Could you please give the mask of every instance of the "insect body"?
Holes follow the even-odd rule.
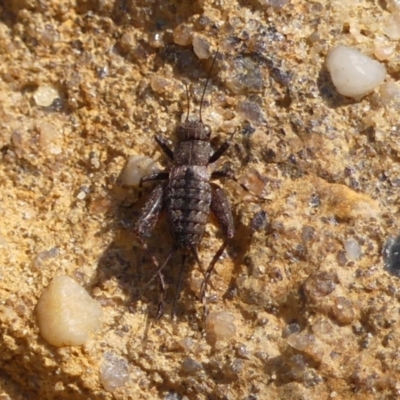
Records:
[[[155,139],[165,153],[172,161],[172,167],[165,171],[143,177],[140,182],[139,186],[148,181],[159,180],[167,181],[158,185],[151,194],[134,228],[136,236],[144,249],[149,251],[143,238],[153,230],[161,214],[165,211],[173,245],[171,250],[161,267],[152,254],[153,263],[157,266],[161,289],[157,318],[160,318],[163,312],[163,304],[166,287],[162,273],[162,270],[176,251],[180,251],[182,255],[182,264],[177,291],[172,310],[174,310],[179,293],[184,265],[187,256],[192,253],[204,275],[204,280],[201,288],[200,299],[203,300],[210,277],[216,263],[226,247],[228,239],[232,238],[234,234],[234,225],[230,205],[224,191],[217,185],[210,181],[227,175],[222,171],[210,172],[209,165],[218,160],[229,147],[229,140],[225,142],[214,152],[211,146],[210,141],[211,131],[210,127],[201,121],[201,107],[199,120],[191,122],[187,116],[186,121],[176,128],[177,143],[172,151],[165,138],[156,135]],[[206,271],[204,271],[197,250],[202,239],[210,212],[214,214],[224,235],[224,241],[214,256]]]

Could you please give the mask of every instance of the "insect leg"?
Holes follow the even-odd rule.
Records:
[[[163,311],[164,296],[166,291],[166,287],[159,263],[155,256],[150,251],[146,243],[143,238],[151,232],[155,226],[164,207],[164,192],[165,184],[159,184],[153,191],[150,196],[148,201],[145,205],[141,215],[135,225],[134,232],[139,243],[150,258],[152,262],[157,268],[157,273],[161,287],[160,296],[157,313],[157,319],[161,318]],[[170,256],[169,256],[164,264],[169,260]]]
[[[205,279],[206,274],[205,270],[204,272],[203,264],[200,259],[198,255],[197,249],[194,246],[191,250],[194,257],[199,267],[201,273],[202,273]],[[210,281],[209,284],[212,288],[214,288],[213,287]]]
[[[175,312],[175,308],[178,300],[179,298],[182,280],[183,272],[184,267],[186,259],[186,254],[182,254],[181,270],[180,271],[177,289],[175,295],[173,304],[171,312],[171,316],[174,316]]]
[[[160,285],[161,288],[159,298],[158,307],[157,305],[156,321],[157,321],[162,317],[164,310],[164,300],[166,291],[166,287],[163,274],[160,272],[158,273]]]
[[[232,138],[236,132],[235,130],[225,142],[223,142],[221,146],[211,155],[209,159],[209,163],[212,163],[218,160],[225,152],[229,147],[231,144]]]
[[[170,147],[167,140],[163,137],[159,135],[155,135],[155,139],[157,143],[161,148],[166,155],[172,160],[174,159],[173,151]]]
[[[233,172],[231,171],[220,170],[216,170],[211,173],[211,180],[215,179],[224,178],[228,178],[236,181],[236,177],[235,177]]]
[[[215,266],[226,247],[229,239],[231,239],[234,235],[234,224],[230,204],[224,191],[217,185],[212,183],[212,194],[211,209],[216,218],[219,225],[225,237],[223,243],[213,257],[205,273],[205,278],[202,284],[200,294],[200,300],[203,301],[209,280]]]
[[[142,193],[142,187],[144,182],[147,182],[157,180],[167,180],[169,177],[169,173],[167,172],[160,172],[156,173],[144,176],[140,179],[139,184],[139,198],[141,197]]]

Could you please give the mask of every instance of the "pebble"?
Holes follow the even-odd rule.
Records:
[[[329,52],[327,59],[327,67],[330,73],[334,85],[339,93],[345,96],[354,98],[357,101],[372,91],[382,83],[386,75],[386,70],[384,66],[377,61],[372,59],[359,51],[355,49],[342,45],[338,45]]]
[[[400,107],[400,87],[397,83],[393,82],[386,82],[381,85],[380,90],[380,98],[381,104],[385,106],[392,105],[397,109],[399,109]]]
[[[384,24],[382,28],[383,33],[387,35],[390,39],[395,40],[399,40],[400,38],[400,13],[398,12],[394,12],[387,17]]]
[[[344,241],[344,247],[346,252],[346,256],[349,261],[356,261],[360,259],[361,255],[361,248],[358,242],[354,239],[351,238]]]
[[[62,134],[53,124],[45,122],[37,123],[37,129],[39,133],[39,143],[41,148],[43,152],[50,154],[55,155],[61,154],[62,150],[62,147],[64,139]]]
[[[88,339],[90,335],[95,333],[101,327],[102,313],[101,306],[94,300],[90,296],[84,288],[79,285],[76,281],[67,276],[56,276],[44,290],[37,304],[36,311],[40,333],[43,338],[49,343],[57,347],[68,346],[79,346],[85,343]]]
[[[103,386],[107,391],[112,392],[125,384],[129,380],[128,362],[123,358],[118,357],[117,355],[111,352],[106,352],[103,357],[103,361],[100,370],[100,381]]]
[[[334,301],[334,305],[331,311],[333,317],[339,324],[343,325],[347,325],[353,322],[355,316],[355,312],[352,301],[342,296],[338,296]]]
[[[195,34],[193,37],[192,43],[194,52],[199,59],[208,59],[211,55],[210,46],[211,48],[210,44],[207,39],[206,40],[203,36]]]
[[[287,4],[291,1],[289,0],[258,0],[258,1],[262,6],[271,7],[276,10],[280,10],[281,9]]]
[[[189,26],[184,24],[180,24],[174,29],[173,34],[173,39],[175,43],[181,46],[186,46],[192,43],[192,40],[193,28]]]
[[[33,98],[37,106],[47,107],[51,106],[56,99],[60,98],[60,95],[57,89],[52,86],[49,86],[45,85],[43,86],[39,86],[33,95]]]
[[[320,361],[324,354],[324,347],[322,343],[317,339],[315,335],[305,332],[301,332],[297,334],[290,335],[287,340],[288,344],[293,348],[299,351],[303,352],[312,358],[316,361]]]
[[[250,92],[261,92],[263,85],[263,77],[259,64],[254,61],[249,57],[236,57],[233,61],[229,60],[228,63],[226,82],[226,86],[235,94],[246,94]]]
[[[256,124],[261,124],[263,121],[263,112],[260,106],[255,102],[247,100],[241,101],[243,102],[238,103],[236,107],[236,111],[241,118],[248,121],[252,122]]]
[[[391,237],[386,242],[384,246],[383,252],[383,256],[386,269],[391,273],[399,277],[400,277],[400,235],[395,238]]]
[[[152,158],[138,155],[134,155],[129,157],[127,162],[122,172],[120,177],[122,186],[138,186],[141,178],[147,175],[161,171],[158,165]]]
[[[207,340],[210,344],[214,344],[219,341],[227,341],[233,338],[236,334],[235,317],[231,313],[224,311],[218,312],[212,312],[207,316],[206,323],[206,328]]]
[[[318,303],[322,297],[324,297],[332,293],[336,289],[336,285],[338,282],[338,277],[335,272],[327,271],[317,271],[319,272],[312,273],[307,279],[304,285],[304,291],[308,299],[314,302],[314,303]]]

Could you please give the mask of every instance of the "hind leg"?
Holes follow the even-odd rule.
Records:
[[[160,296],[156,319],[158,319],[162,316],[163,310],[163,306],[166,289],[165,281],[160,268],[159,263],[155,256],[150,251],[144,239],[144,237],[149,235],[154,228],[164,208],[164,192],[165,184],[160,184],[154,189],[145,205],[139,218],[134,227],[134,233],[139,243],[151,260],[157,269],[157,274],[159,278],[160,286]]]
[[[200,300],[204,301],[206,291],[210,278],[215,266],[226,247],[229,239],[231,239],[234,235],[234,224],[230,204],[224,191],[220,187],[215,184],[211,184],[212,188],[212,194],[211,209],[216,218],[219,225],[225,237],[222,244],[213,257],[205,273],[205,277],[201,287],[200,296]]]

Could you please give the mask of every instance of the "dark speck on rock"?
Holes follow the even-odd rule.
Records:
[[[400,236],[395,237],[397,238],[391,237],[386,241],[383,251],[383,255],[385,267],[390,273],[399,277],[400,277]]]

